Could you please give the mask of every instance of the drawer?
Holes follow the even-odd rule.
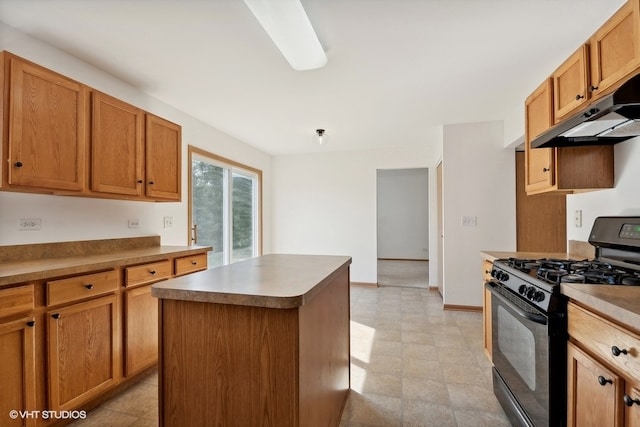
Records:
[[[581,344],[583,348],[618,371],[621,375],[633,378],[640,378],[640,336],[616,324],[571,303],[568,306],[568,332],[570,336]],[[616,350],[614,347],[626,352],[615,355]]]
[[[153,282],[169,278],[171,277],[172,269],[170,260],[164,260],[162,261],[129,267],[125,268],[125,286],[130,287]]]
[[[47,282],[47,306],[51,306],[88,298],[99,295],[115,292],[119,288],[118,273],[114,270],[104,272],[73,277],[71,278],[58,280]]]
[[[30,284],[21,286],[10,288],[0,290],[0,318],[6,317],[21,313],[28,313],[34,309],[34,286]]]
[[[206,253],[202,254],[198,254],[185,257],[175,258],[175,275],[177,276],[186,274],[198,271],[207,269],[207,257]]]

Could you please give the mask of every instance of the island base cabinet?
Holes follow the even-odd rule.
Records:
[[[166,299],[160,298],[159,415],[161,426],[202,426],[225,425],[251,426],[264,425],[283,427],[292,426],[338,426],[349,389],[349,269],[336,272],[326,285],[301,306],[290,308],[276,308]]]

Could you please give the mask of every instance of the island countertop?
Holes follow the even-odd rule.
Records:
[[[351,256],[269,254],[228,265],[157,283],[152,286],[152,295],[162,299],[168,299],[273,308],[293,308],[302,306],[323,289],[325,285],[331,282],[336,275],[351,264]]]

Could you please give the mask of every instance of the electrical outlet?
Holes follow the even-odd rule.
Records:
[[[173,217],[168,216],[163,218],[164,222],[164,228],[172,228],[173,224]]]
[[[468,227],[476,227],[477,225],[477,217],[475,216],[463,216],[462,219],[462,225]]]
[[[574,219],[575,227],[579,228],[582,227],[582,210],[576,210],[574,215]]]
[[[140,220],[138,219],[129,219],[128,222],[128,228],[139,228],[140,226]]]
[[[41,219],[39,218],[20,218],[19,226],[19,230],[25,231],[28,230],[40,230],[41,228]]]

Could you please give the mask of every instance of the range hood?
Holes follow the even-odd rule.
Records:
[[[594,102],[578,113],[552,127],[548,130],[531,141],[531,148],[584,146],[589,145],[605,145],[614,144],[640,135],[640,74],[632,77],[612,93]]]

